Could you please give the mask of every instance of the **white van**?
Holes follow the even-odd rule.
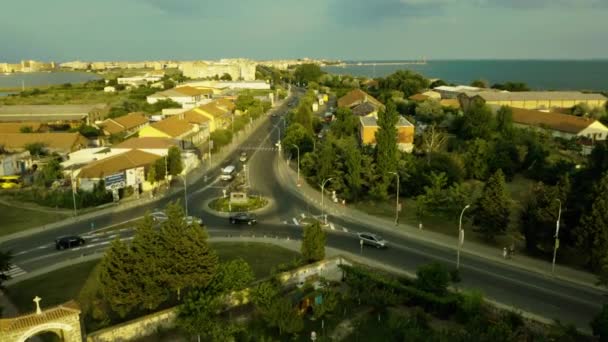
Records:
[[[236,170],[236,167],[232,165],[229,165],[222,169],[221,172],[220,179],[226,181],[231,181]]]

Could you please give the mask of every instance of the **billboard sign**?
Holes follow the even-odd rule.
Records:
[[[123,188],[126,186],[126,179],[125,174],[124,172],[120,172],[109,176],[104,177],[105,186],[107,190],[113,190]]]

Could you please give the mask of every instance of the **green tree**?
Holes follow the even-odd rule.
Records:
[[[218,257],[208,244],[206,230],[197,224],[188,225],[185,220],[182,206],[178,202],[167,205],[166,211],[168,219],[162,223],[159,245],[160,267],[163,271],[164,280],[168,288],[176,292],[179,298],[182,289],[206,286],[212,279],[217,269]]]
[[[507,82],[503,84],[498,83],[491,86],[491,88],[495,89],[504,90],[512,92],[524,91],[528,91],[531,89],[525,83],[521,82]]]
[[[293,121],[300,124],[310,132],[313,132],[313,127],[312,123],[313,119],[313,114],[310,106],[303,102],[296,111],[294,116]]]
[[[347,193],[345,195],[349,199],[353,200],[358,198],[363,186],[362,173],[362,164],[363,158],[361,152],[355,139],[351,138],[349,139],[345,139],[342,146],[343,156],[346,169],[344,179],[347,185],[346,189]]]
[[[149,183],[154,184],[157,180],[156,167],[153,165],[148,168],[148,171],[146,175],[146,181],[151,182]]]
[[[378,116],[378,123],[379,129],[375,132],[376,144],[376,162],[378,170],[382,172],[379,176],[377,181],[372,191],[377,198],[383,199],[387,198],[388,179],[390,171],[397,171],[398,156],[397,141],[397,130],[396,125],[399,119],[399,115],[396,110],[395,104],[392,101],[387,103],[386,110],[380,112]]]
[[[592,197],[591,207],[584,212],[578,225],[575,229],[574,234],[576,238],[576,244],[586,255],[588,265],[594,270],[598,270],[603,259],[607,254],[608,246],[608,199],[605,197],[608,192],[608,172],[606,172],[595,186]]]
[[[46,164],[42,167],[36,176],[35,181],[36,186],[50,186],[54,181],[59,179],[63,177],[62,167],[58,158],[53,158]]]
[[[385,92],[395,90],[401,91],[406,98],[420,92],[424,89],[427,89],[429,85],[429,81],[421,75],[409,70],[399,70],[385,78],[379,80],[379,86],[381,91]]]
[[[164,158],[160,158],[155,161],[155,162],[153,166],[155,170],[154,172],[156,176],[156,180],[159,181],[165,179],[168,174],[166,159]]]
[[[297,66],[294,72],[295,81],[301,84],[306,85],[310,82],[317,82],[324,73],[321,69],[319,65],[315,64],[302,64]]]
[[[177,146],[173,146],[169,148],[167,157],[168,171],[170,175],[175,176],[181,173],[183,169],[183,165],[181,156],[181,152]]]
[[[430,264],[424,265],[419,267],[416,272],[417,277],[415,282],[417,287],[421,290],[439,295],[445,295],[450,281],[450,274],[446,267],[439,263],[435,262]]]
[[[513,118],[513,112],[511,108],[507,106],[503,106],[496,112],[496,130],[505,138],[512,138],[514,133]]]
[[[432,89],[433,89],[440,86],[446,86],[448,85],[445,81],[441,79],[437,79],[430,84],[429,88]]]
[[[488,161],[492,155],[492,147],[486,140],[477,138],[466,143],[466,150],[464,154],[464,162],[466,166],[468,177],[473,179],[482,180],[486,180],[489,175]]]
[[[313,317],[316,319],[320,319],[326,317],[333,312],[336,308],[339,302],[338,296],[336,292],[330,289],[323,289],[316,294],[321,296],[321,304],[314,304],[313,309]]]
[[[224,73],[220,78],[220,80],[227,81],[232,81],[232,76],[230,74],[226,73]]]
[[[608,304],[604,304],[602,307],[602,311],[596,316],[594,318],[590,324],[593,332],[593,335],[598,337],[600,341],[604,342],[608,341]]]
[[[316,222],[305,226],[301,246],[301,254],[304,260],[308,262],[314,262],[322,260],[325,256],[326,234],[322,228],[319,222]]]
[[[26,125],[28,126],[21,126],[20,129],[20,133],[33,133],[33,129],[32,126]]]
[[[565,196],[560,196],[557,187],[548,187],[542,183],[538,183],[533,187],[532,192],[520,216],[520,226],[526,240],[526,249],[531,252],[536,252],[550,250],[553,245],[558,212],[559,210],[559,203],[556,199],[560,199],[565,205]]]
[[[292,145],[296,145],[300,150],[300,157],[302,158],[306,152],[312,152],[314,144],[314,139],[312,133],[299,123],[294,123],[289,125],[285,133],[282,143],[285,150],[290,152],[292,156],[296,156],[298,150]]]
[[[276,326],[279,330],[279,334],[282,335],[283,333],[292,334],[300,332],[304,327],[303,318],[299,315],[289,297],[279,297],[274,300],[271,305],[268,312],[267,321],[271,326]]]
[[[32,156],[38,158],[36,157],[45,156],[47,153],[46,146],[44,143],[40,142],[36,142],[34,143],[30,143],[25,145],[25,150],[27,150],[30,154]]]
[[[461,119],[459,131],[460,138],[467,140],[478,138],[489,140],[491,137],[494,130],[495,124],[491,110],[488,106],[481,104],[473,104]]]
[[[348,137],[353,137],[357,134],[359,125],[359,121],[357,117],[353,114],[351,109],[347,108],[338,108],[335,115],[335,119],[330,127],[331,131],[337,138]]]
[[[432,155],[440,151],[443,147],[447,140],[446,135],[442,131],[438,130],[434,124],[425,129],[422,138],[422,149],[426,155],[427,159],[427,164],[430,165]]]
[[[470,86],[474,87],[483,88],[488,88],[488,82],[484,80],[478,79],[479,80],[475,80],[470,83]]]
[[[434,99],[428,99],[417,105],[415,110],[416,118],[422,122],[431,123],[437,124],[442,122],[445,116],[445,114],[441,105],[440,102]]]
[[[510,222],[510,202],[505,187],[505,180],[502,171],[499,170],[491,176],[484,186],[482,193],[476,204],[474,212],[474,223],[479,229],[487,240],[493,240],[497,235],[505,232]]]
[[[332,139],[328,139],[319,149],[318,154],[318,158],[315,167],[317,171],[317,181],[319,184],[328,178],[334,175],[335,170],[336,152],[331,140]],[[327,189],[324,190],[327,191]]]
[[[159,233],[154,229],[154,221],[150,215],[146,214],[143,219],[138,225],[130,249],[133,266],[132,280],[139,296],[139,305],[142,309],[150,311],[155,309],[168,298],[168,292],[164,285],[160,276],[163,271],[159,264],[160,259],[158,246],[160,239]]]
[[[120,317],[124,317],[141,304],[139,290],[134,278],[135,266],[134,258],[127,245],[118,239],[115,239],[112,243],[109,249],[101,260],[99,278],[103,297],[113,312],[117,313]]]
[[[257,101],[249,92],[245,92],[238,96],[235,102],[236,107],[238,110],[245,111],[257,103]]]

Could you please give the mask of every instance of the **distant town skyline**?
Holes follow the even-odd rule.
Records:
[[[28,2],[8,2],[0,13],[0,45],[4,47],[0,53],[0,61],[15,62],[24,59],[51,61],[88,60],[151,60],[162,59],[183,60],[233,58],[272,59],[305,57],[350,60],[443,59],[608,59],[608,45],[605,44],[607,0],[395,0],[311,0],[307,1],[285,0],[279,2],[271,0],[227,0],[212,3],[196,0],[108,0],[101,2],[76,0],[36,1]]]

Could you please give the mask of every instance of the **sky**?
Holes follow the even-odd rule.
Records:
[[[164,59],[183,60],[243,57],[257,59],[301,58],[305,57],[350,60],[460,59],[608,59],[608,0],[215,0],[3,0],[0,15],[0,61],[13,62],[25,59],[64,61],[75,60],[145,60]]]

